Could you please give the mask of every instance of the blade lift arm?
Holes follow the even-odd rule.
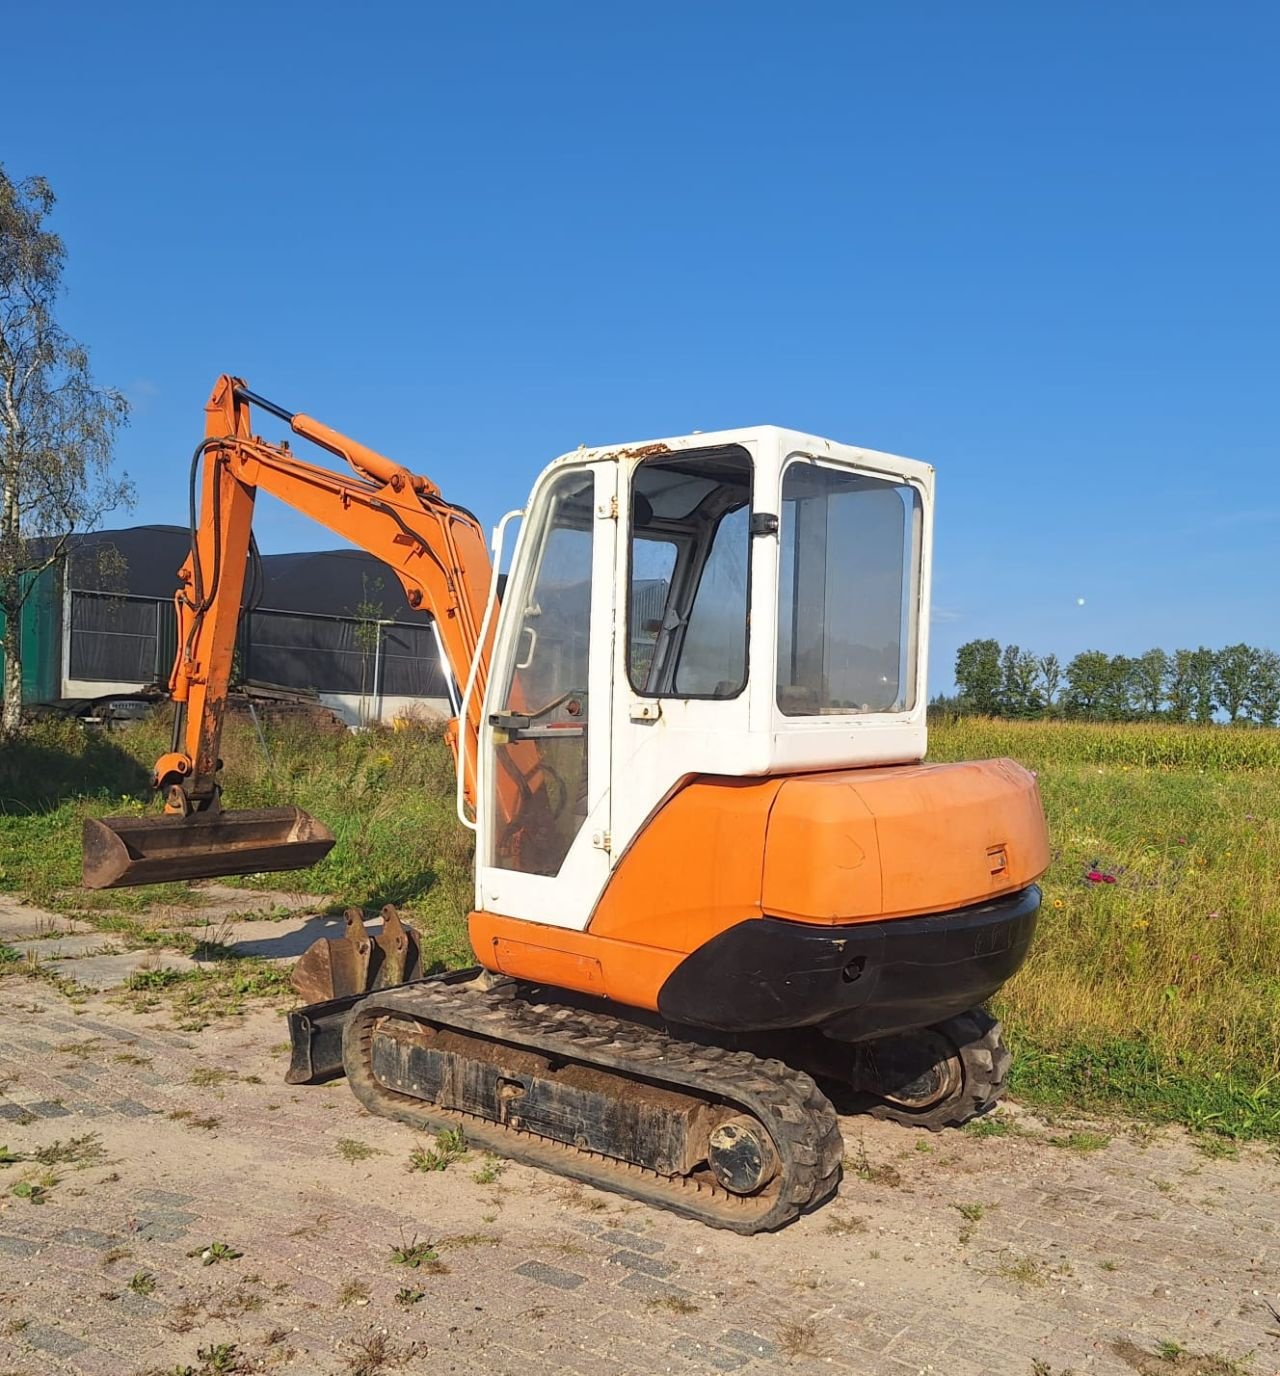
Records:
[[[219,749],[250,547],[250,533],[256,493],[264,490],[391,566],[403,586],[409,606],[432,615],[453,679],[474,684],[460,718],[451,721],[446,735],[457,759],[460,737],[466,742],[460,785],[467,801],[475,808],[477,743],[492,634],[482,627],[490,581],[490,559],[482,527],[470,512],[445,500],[436,484],[308,416],[290,412],[250,391],[242,380],[225,375],[218,380],[206,408],[205,438],[193,457],[191,488],[193,543],[177,592],[178,648],[169,687],[176,706],[172,749],[156,763],[153,785],[165,793],[165,812],[182,815],[219,810]],[[295,433],[345,460],[352,476],[295,458],[286,443],[269,443],[251,433],[250,406],[257,406],[287,423]]]

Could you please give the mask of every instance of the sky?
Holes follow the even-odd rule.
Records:
[[[69,252],[61,323],[88,346],[97,379],[127,392],[134,412],[116,452],[139,490],[136,509],[115,523],[184,522],[186,471],[212,381],[226,371],[422,471],[488,523],[521,503],[545,462],[575,447],[764,422],[930,461],[938,471],[931,690],[948,689],[956,646],[980,635],[1059,655],[1246,641],[1280,647],[1280,97],[1280,8],[1267,4],[1105,3],[583,4],[85,3],[15,6],[7,16],[1,161],[12,178],[43,173],[59,197],[53,221]],[[265,553],[331,546],[329,535],[264,498],[256,526]]]

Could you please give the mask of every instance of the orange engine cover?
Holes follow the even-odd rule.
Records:
[[[736,923],[765,915],[810,924],[840,924],[945,912],[1017,892],[1035,881],[1050,863],[1047,830],[1034,776],[1010,759],[968,763],[905,765],[764,778],[697,777],[668,799],[641,830],[615,870],[584,933],[482,912],[471,914],[470,936],[480,962],[511,975],[608,996],[633,1006],[655,1008],[661,984],[685,956]]]
[[[792,777],[783,784],[769,814],[760,904],[767,915],[815,923],[843,923],[945,911],[1018,891],[1036,880],[1049,865],[1048,835],[1035,777],[1009,759],[969,763],[887,767]]]

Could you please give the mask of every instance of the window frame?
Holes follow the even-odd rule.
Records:
[[[909,692],[901,707],[867,711],[846,709],[788,714],[779,701],[778,673],[780,666],[783,569],[781,564],[782,530],[779,525],[772,638],[774,667],[770,696],[775,719],[790,724],[801,722],[845,725],[855,721],[872,723],[909,717],[919,711],[922,694],[920,653],[922,596],[924,587],[927,532],[925,518],[927,492],[918,481],[899,472],[880,470],[867,466],[833,462],[801,451],[789,453],[778,471],[778,522],[786,520],[784,491],[787,475],[794,466],[800,465],[863,478],[909,492],[912,498],[905,525],[913,558],[905,568],[903,610],[907,611],[905,644],[899,649],[906,654]]]
[[[627,491],[628,514],[626,535],[624,657],[625,680],[628,688],[636,697],[657,701],[700,701],[726,703],[738,700],[748,691],[751,681],[751,648],[754,538],[749,528],[756,495],[756,461],[750,450],[737,442],[725,445],[654,454],[636,464],[632,470]],[[632,675],[632,624],[633,553],[636,540],[634,519],[636,479],[645,465],[690,462],[714,457],[745,459],[748,474],[745,601],[742,681],[733,694],[683,693],[674,690],[675,679],[679,672],[678,661],[672,674],[672,691],[662,691],[637,688]],[[716,536],[725,518],[733,513],[723,512],[712,531],[689,603],[690,617],[697,601]],[[661,535],[677,544],[677,572],[690,542],[662,531]],[[684,637],[680,647],[683,656]]]

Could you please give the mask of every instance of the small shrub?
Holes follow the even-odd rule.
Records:
[[[414,1270],[425,1270],[429,1273],[443,1273],[447,1268],[440,1259],[436,1250],[430,1243],[418,1241],[416,1237],[410,1242],[402,1241],[400,1245],[392,1248],[390,1254],[390,1260],[392,1264],[405,1266]]]
[[[338,1304],[342,1307],[348,1307],[354,1305],[362,1306],[368,1304],[370,1299],[370,1293],[368,1285],[361,1281],[352,1279],[345,1282],[338,1296]]]
[[[434,1172],[447,1170],[450,1165],[464,1158],[467,1153],[466,1139],[461,1128],[443,1130],[436,1135],[436,1144],[434,1148],[416,1148],[411,1152],[407,1168],[412,1171]]]

